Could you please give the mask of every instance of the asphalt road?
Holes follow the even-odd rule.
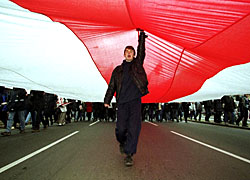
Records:
[[[116,141],[114,133],[115,123],[110,123],[100,122],[91,126],[86,122],[70,123],[63,127],[54,126],[35,134],[31,133],[31,129],[27,128],[25,134],[18,134],[17,130],[13,131],[12,136],[8,137],[0,137],[0,167],[3,172],[0,175],[1,180],[74,180],[154,180],[224,180],[250,180],[250,131],[248,130],[194,123],[157,123],[158,126],[144,122],[143,124],[138,146],[138,151],[134,158],[135,164],[131,167],[125,167],[123,163],[124,156],[119,153],[118,143]],[[16,161],[30,154],[27,160],[20,162]],[[52,145],[41,152],[36,151],[48,145]],[[225,151],[225,153],[210,149],[215,147]],[[212,146],[209,147],[199,144],[199,141]],[[4,168],[14,162],[13,167]],[[238,156],[244,158],[239,160]],[[176,134],[177,132],[185,137]],[[57,142],[60,138],[62,142]],[[197,143],[191,140],[197,140]],[[227,152],[232,154],[228,155]]]

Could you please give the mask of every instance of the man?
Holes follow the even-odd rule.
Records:
[[[236,110],[236,105],[232,96],[226,96],[226,95],[221,98],[223,99],[221,99],[224,112],[224,121],[225,123],[234,124],[234,118],[235,120],[234,114],[235,108]]]
[[[20,132],[21,134],[25,133],[25,109],[26,109],[25,105],[26,95],[26,91],[25,89],[17,88],[13,88],[13,89],[10,94],[10,98],[7,106],[8,110],[8,117],[6,131],[1,133],[1,135],[6,136],[10,136],[11,134],[11,129],[14,122],[14,117],[17,112],[20,123]]]
[[[5,87],[1,86],[0,87],[0,119],[3,123],[4,124],[4,128],[8,127],[7,126],[7,121],[8,117],[7,112],[8,111],[7,106],[8,97]]]
[[[217,123],[221,123],[221,121],[222,111],[223,111],[221,99],[218,99],[214,100],[214,114],[215,112],[214,117],[214,122]]]
[[[124,51],[124,55],[125,59],[122,64],[116,67],[112,73],[111,79],[104,99],[104,106],[109,107],[110,103],[115,92],[116,92],[117,108],[118,108],[117,112],[116,135],[117,140],[120,144],[120,152],[126,154],[126,158],[124,160],[126,166],[133,166],[133,161],[132,157],[136,152],[138,141],[139,136],[141,128],[141,97],[149,93],[147,88],[148,82],[146,74],[143,66],[145,55],[145,39],[147,36],[144,31],[139,29],[140,33],[139,38],[139,43],[137,49],[137,55],[135,58],[135,49],[131,46],[127,46]]]
[[[40,126],[41,120],[45,129],[46,127],[47,129],[47,125],[43,117],[44,105],[44,93],[43,91],[35,90],[31,90],[31,100],[30,98],[31,103],[31,107],[30,111],[32,115],[32,133],[40,132]]]
[[[247,122],[248,117],[249,101],[247,95],[243,95],[245,96],[241,96],[239,100],[240,100],[239,103],[238,110],[239,108],[239,116],[236,122],[237,125],[239,126],[240,121],[242,121],[242,126],[244,127],[248,127]]]
[[[205,111],[205,121],[209,122],[209,119],[212,114],[211,110],[212,112],[211,108],[212,110],[212,100],[208,100],[203,102]]]

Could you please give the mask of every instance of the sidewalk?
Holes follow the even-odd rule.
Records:
[[[195,120],[197,121],[193,120],[192,121],[189,117],[188,120],[188,121],[198,123],[200,123],[212,125],[225,126],[225,127],[238,128],[243,129],[250,130],[250,121],[248,118],[248,127],[242,127],[242,123],[241,121],[239,126],[233,124],[225,123],[226,122],[216,123],[214,121],[214,116],[212,116],[209,118],[209,122],[205,121],[205,116],[202,115],[201,120],[202,121]],[[223,117],[222,120],[223,121]]]

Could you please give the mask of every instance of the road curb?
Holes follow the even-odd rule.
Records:
[[[246,130],[250,130],[250,128],[248,127],[244,127],[235,125],[222,123],[218,123],[210,122],[202,121],[188,120],[188,121],[192,122],[205,124],[212,125],[220,126],[234,128],[242,129]]]

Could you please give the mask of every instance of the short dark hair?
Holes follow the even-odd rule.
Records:
[[[130,49],[134,51],[134,56],[136,54],[135,50],[133,46],[126,46],[124,50],[124,55],[126,50],[126,49]]]

